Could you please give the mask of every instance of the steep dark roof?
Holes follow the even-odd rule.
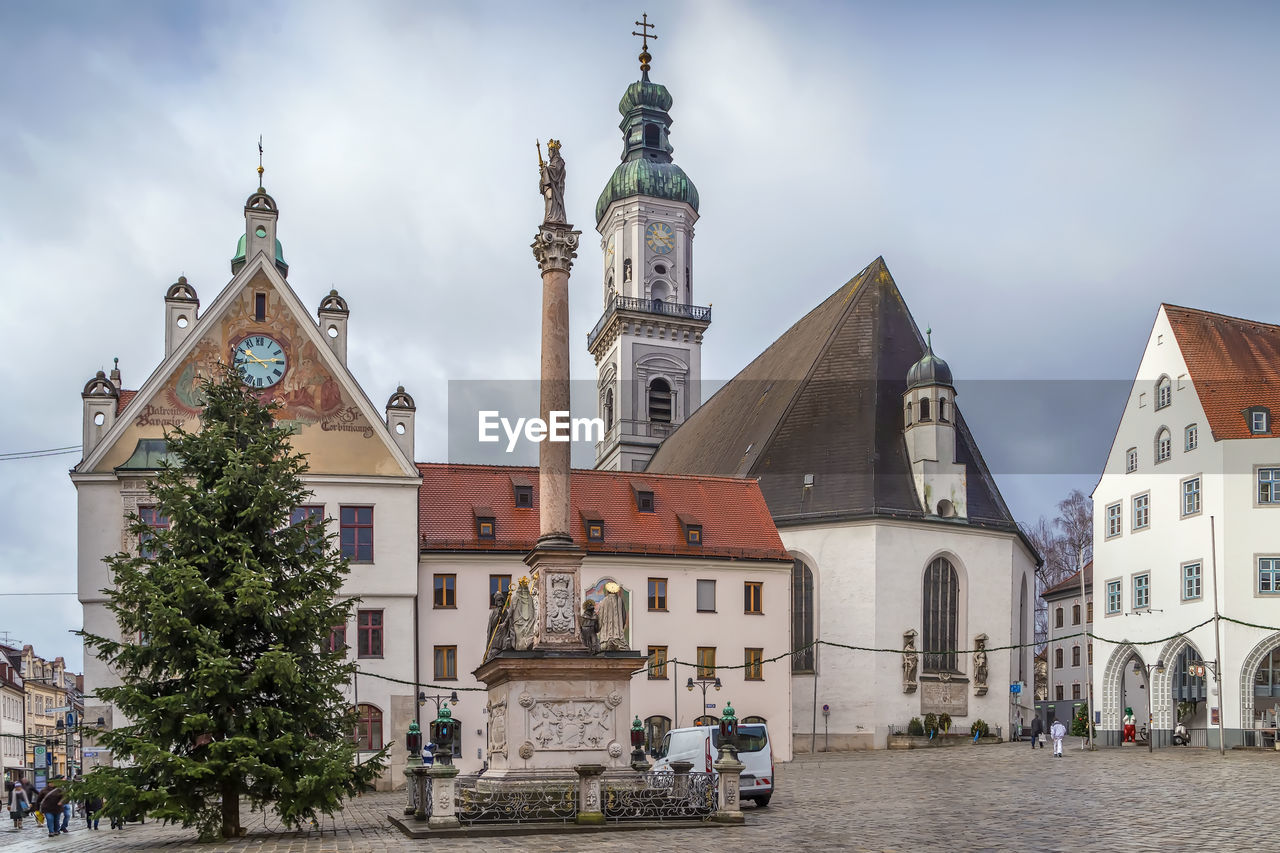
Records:
[[[902,402],[908,370],[926,351],[925,343],[881,257],[800,320],[704,404],[657,449],[647,471],[759,478],[769,509],[779,526],[827,519],[876,516],[926,518],[914,488],[903,430]],[[1018,530],[962,416],[956,409],[957,461],[968,466],[968,519],[945,519],[938,522]],[[804,488],[804,475],[814,474],[813,486]]]

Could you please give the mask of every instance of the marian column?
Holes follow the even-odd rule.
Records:
[[[525,558],[534,575],[541,610],[534,635],[534,648],[576,650],[584,648],[576,616],[577,604],[582,594],[579,569],[584,554],[573,545],[570,508],[571,442],[551,440],[550,436],[539,444],[539,502],[540,536],[535,549]],[[540,163],[540,188],[545,204],[544,220],[531,246],[543,279],[542,302],[540,382],[540,417],[550,426],[559,416],[567,426],[570,407],[568,280],[581,235],[566,220],[564,200],[565,168],[558,139],[548,141],[548,161]]]

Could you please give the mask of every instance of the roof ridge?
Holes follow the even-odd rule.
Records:
[[[744,484],[757,483],[757,477],[733,477],[721,475],[627,471],[608,469],[582,468],[571,468],[571,475],[593,475],[634,479],[658,478],[668,480],[711,481]],[[472,470],[514,471],[519,470],[537,472],[538,465],[505,465],[494,463],[438,462],[418,462],[414,464],[420,469],[438,469],[453,468]]]

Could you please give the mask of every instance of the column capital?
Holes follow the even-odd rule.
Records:
[[[575,230],[568,224],[544,224],[540,226],[531,247],[535,258],[543,273],[554,270],[569,273],[578,248],[581,231]]]

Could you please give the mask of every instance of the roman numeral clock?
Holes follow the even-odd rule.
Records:
[[[260,335],[250,335],[237,344],[233,353],[233,365],[240,373],[245,383],[253,388],[265,388],[273,386],[282,379],[287,369],[287,358],[283,345],[270,336]]]

